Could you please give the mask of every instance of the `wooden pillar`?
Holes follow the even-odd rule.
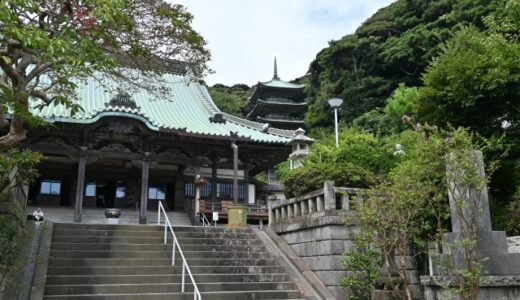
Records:
[[[238,147],[236,143],[232,142],[233,156],[233,166],[234,170],[233,175],[233,199],[234,205],[238,205]]]
[[[245,205],[249,204],[249,170],[250,168],[248,164],[245,164],[243,172],[244,172],[243,181],[243,185],[244,191],[243,196],[244,194],[244,203]]]
[[[81,223],[81,215],[83,202],[85,178],[86,160],[86,147],[81,147],[81,152],[78,163],[78,171],[76,189],[75,205],[74,222]]]
[[[142,167],[141,186],[140,201],[139,220],[139,224],[146,224],[147,220],[147,214],[148,192],[149,174],[150,162],[150,158],[149,160],[150,153],[146,152],[142,162]]]
[[[212,163],[212,169],[211,188],[211,193],[212,211],[215,211],[215,204],[217,201],[217,159],[214,159]]]

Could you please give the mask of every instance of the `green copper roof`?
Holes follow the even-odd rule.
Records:
[[[185,76],[168,74],[164,78],[171,91],[168,99],[159,99],[154,95],[144,90],[129,93],[131,101],[135,102],[135,106],[129,105],[113,100],[117,93],[106,90],[100,83],[93,79],[89,79],[79,84],[78,90],[79,102],[84,111],[71,116],[69,110],[61,105],[45,107],[31,111],[36,115],[50,122],[85,123],[93,123],[105,116],[121,116],[139,119],[147,125],[151,130],[178,130],[195,135],[205,135],[225,137],[231,137],[231,132],[237,133],[239,137],[248,138],[255,142],[276,143],[286,144],[293,135],[294,131],[268,128],[264,124],[246,120],[223,113],[217,108],[204,85],[196,82],[188,81]],[[217,115],[223,115],[227,122],[213,122],[209,119]]]
[[[262,85],[268,87],[278,88],[297,89],[303,89],[305,85],[301,84],[295,84],[280,80],[276,78],[273,78],[272,80],[265,82],[259,82],[259,85]]]

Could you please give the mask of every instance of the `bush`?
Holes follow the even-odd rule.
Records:
[[[287,197],[293,197],[321,188],[325,180],[333,180],[337,186],[342,186],[366,188],[376,184],[378,175],[387,173],[394,164],[395,158],[392,154],[392,148],[387,146],[376,136],[370,133],[351,128],[342,130],[339,147],[335,147],[335,138],[333,134],[324,135],[311,149],[310,155],[304,159],[303,166],[297,169],[281,172],[281,178],[286,187],[285,191]]]

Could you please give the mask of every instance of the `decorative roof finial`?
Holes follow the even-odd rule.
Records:
[[[277,66],[276,55],[274,58],[274,74],[273,79],[275,80],[279,80],[278,74],[277,71]]]

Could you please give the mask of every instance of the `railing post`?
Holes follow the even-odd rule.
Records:
[[[334,182],[332,181],[325,181],[324,184],[323,192],[324,192],[323,198],[324,202],[324,209],[327,210],[335,209],[336,207],[336,200]]]
[[[172,247],[172,266],[175,266],[175,241],[176,243],[175,238],[173,238]]]
[[[307,204],[306,200],[302,200],[300,203],[300,210],[301,216],[303,216],[307,215],[307,210],[306,206]]]
[[[319,212],[324,210],[324,208],[323,197],[321,196],[317,196],[316,199],[317,204],[317,208],[316,211]]]
[[[164,242],[162,243],[167,244],[167,225],[165,221],[164,230]]]
[[[185,291],[185,263],[183,260],[182,269],[182,280],[181,278],[182,282],[181,291],[183,294]],[[194,294],[195,292],[195,287],[194,289]]]
[[[162,205],[160,201],[158,201],[158,215],[157,224],[160,225],[160,221],[161,217],[160,218],[161,214],[161,205]]]
[[[295,202],[294,204],[293,202],[293,215],[294,217],[298,217],[301,216],[300,211],[300,204],[299,202]]]
[[[315,204],[314,200],[315,202],[314,197],[313,199],[312,197],[307,200],[308,201],[309,213],[310,214],[314,213],[315,211],[315,205],[313,204]]]

